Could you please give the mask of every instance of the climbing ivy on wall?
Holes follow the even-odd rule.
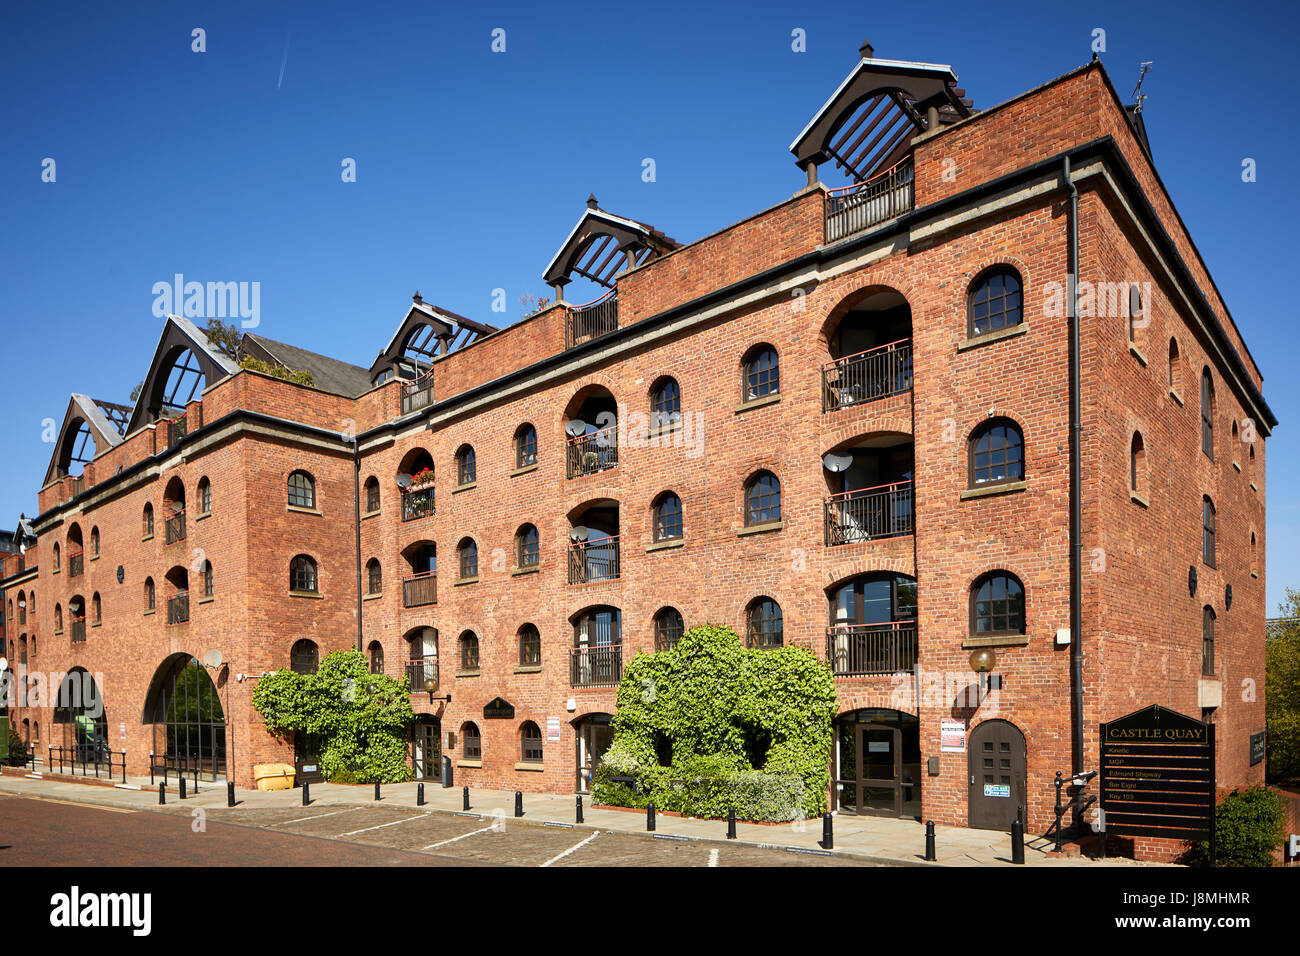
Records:
[[[740,818],[782,821],[824,813],[836,702],[834,682],[827,665],[806,649],[791,647],[749,651],[731,628],[709,625],[692,628],[669,650],[636,656],[627,666],[618,692],[613,741],[596,772],[592,798],[600,804],[642,807],[653,800],[657,808],[701,816],[723,816],[732,805]]]

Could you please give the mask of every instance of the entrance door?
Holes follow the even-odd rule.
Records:
[[[582,721],[578,727],[577,766],[577,790],[581,793],[589,793],[593,774],[613,740],[613,730],[610,715],[595,715]]]
[[[418,780],[440,778],[441,773],[440,730],[440,721],[435,718],[422,720],[415,725],[412,750],[414,775]]]
[[[968,790],[968,824],[971,828],[1009,830],[1019,808],[1026,804],[1027,768],[1026,742],[1021,731],[1012,724],[1002,720],[990,720],[979,724],[970,734],[968,758],[969,785]]]
[[[857,727],[857,777],[858,812],[878,815],[901,816],[902,810],[902,735],[898,728],[875,724],[864,724]]]

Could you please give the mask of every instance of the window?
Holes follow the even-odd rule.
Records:
[[[1209,496],[1203,496],[1203,562],[1210,567],[1216,567],[1215,552],[1215,532],[1216,510]]]
[[[1178,344],[1176,338],[1171,338],[1169,345],[1168,370],[1168,387],[1172,390],[1177,390],[1180,359],[1180,353]]]
[[[1145,455],[1144,442],[1140,432],[1135,432],[1132,437],[1130,449],[1130,487],[1131,493],[1139,495],[1143,494],[1145,490]]]
[[[650,425],[651,431],[666,428],[680,421],[681,413],[680,386],[674,378],[665,376],[656,381],[651,390],[651,410]]]
[[[144,586],[144,597],[145,609],[151,611],[155,609],[155,586],[152,577],[145,579]]]
[[[372,513],[377,512],[381,509],[380,488],[378,480],[375,476],[371,476],[364,482],[365,496],[365,507],[366,513]]]
[[[654,542],[683,538],[683,522],[682,505],[679,497],[674,492],[666,492],[657,499],[653,507],[653,522],[652,533]]]
[[[464,671],[477,671],[479,667],[479,642],[477,637],[472,631],[466,631],[460,636],[459,641],[461,656],[461,666]]]
[[[214,577],[212,565],[210,561],[204,560],[202,567],[202,577],[203,597],[208,598],[213,597],[214,593]]]
[[[1214,390],[1210,371],[1207,367],[1203,371],[1201,379],[1201,409],[1202,431],[1202,447],[1204,454],[1212,459],[1213,455]]]
[[[517,469],[537,464],[537,434],[535,428],[530,424],[524,424],[516,431],[514,440],[515,448],[515,463]]]
[[[312,674],[316,673],[319,661],[319,654],[317,645],[311,640],[303,639],[294,643],[290,652],[290,669],[299,674]]]
[[[519,665],[524,666],[537,666],[541,664],[541,640],[539,630],[532,624],[525,624],[520,628],[518,636],[519,642]]]
[[[384,654],[382,644],[378,641],[373,641],[368,645],[369,667],[371,674],[382,674],[384,671]]]
[[[772,472],[762,471],[752,476],[745,486],[745,524],[749,526],[777,522],[781,520],[781,490],[779,481]]]
[[[1020,635],[1025,633],[1025,602],[1023,586],[1017,577],[1005,571],[993,571],[976,580],[970,591],[970,632],[972,637],[979,637],[1003,635]]]
[[[521,726],[521,758],[523,762],[539,763],[543,761],[543,739],[541,731],[536,723],[528,721]]]
[[[151,502],[144,505],[142,516],[142,538],[148,538],[154,536],[154,512]]]
[[[316,593],[318,589],[318,578],[316,562],[310,557],[306,555],[299,555],[292,559],[290,567],[290,590],[295,592]]]
[[[456,459],[458,478],[458,484],[462,486],[476,482],[476,458],[473,446],[465,445],[456,453]]]
[[[1214,651],[1216,615],[1212,607],[1206,605],[1203,610],[1203,637],[1202,676],[1210,677],[1214,676],[1215,658]]]
[[[539,534],[537,528],[531,524],[524,524],[516,533],[516,558],[518,569],[537,567],[540,562],[540,549]]]
[[[210,480],[204,476],[199,482],[197,487],[198,497],[198,508],[200,514],[210,514],[212,506],[211,487]]]
[[[96,558],[100,556],[100,535],[97,526],[92,528],[90,539],[90,552],[91,556]]]
[[[985,273],[973,284],[968,298],[969,334],[972,337],[1019,325],[1023,320],[1021,280],[1017,272],[1007,267],[997,267]]]
[[[1023,438],[1020,430],[1016,424],[1006,419],[995,419],[979,426],[972,435],[970,443],[970,482],[972,487],[1009,483],[1022,480],[1024,476],[1024,461]]]
[[[465,759],[481,759],[482,752],[480,731],[475,723],[464,723],[461,728],[462,746],[462,754]]]
[[[93,624],[100,624],[102,621],[102,611],[100,594],[96,592],[92,595],[91,608],[91,620]],[[1252,536],[1252,545],[1253,543],[1253,534]]]
[[[55,633],[61,633],[63,629],[63,618],[61,605],[56,602],[54,609],[54,625]]]
[[[1129,288],[1128,305],[1129,314],[1128,321],[1128,332],[1129,342],[1136,346],[1141,344],[1143,337],[1142,333],[1148,324],[1141,295],[1140,285],[1134,284]]]
[[[684,631],[684,622],[681,614],[675,607],[664,607],[657,612],[654,617],[654,631],[655,651],[661,651],[671,649],[680,639]]]
[[[60,571],[60,545],[55,541],[52,551],[52,570],[56,573]]]
[[[746,355],[742,363],[743,387],[743,401],[751,401],[771,395],[779,394],[780,388],[779,358],[775,349],[768,344],[753,347]]]
[[[304,471],[295,471],[288,477],[288,504],[294,507],[314,509],[316,505],[316,499],[314,479]]]
[[[476,543],[471,539],[467,538],[462,540],[458,548],[460,575],[460,580],[471,579],[478,577],[478,557]]]
[[[367,574],[367,581],[368,593],[373,595],[382,593],[382,569],[380,563],[377,559],[373,558],[368,561],[366,566]]]
[[[765,596],[751,601],[746,612],[746,647],[763,649],[783,646],[783,634],[782,610],[777,602]]]

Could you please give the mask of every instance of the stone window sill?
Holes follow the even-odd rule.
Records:
[[[456,762],[459,768],[468,768],[475,769],[483,767],[481,759],[463,759]]]
[[[735,414],[741,414],[759,408],[780,402],[781,398],[781,393],[776,393],[745,401],[736,407]]]
[[[1129,353],[1144,367],[1148,366],[1148,361],[1145,355],[1137,345],[1130,343],[1129,346]]]
[[[363,596],[363,601],[368,601],[377,600],[382,598],[382,592],[374,593]]]
[[[142,612],[142,616],[147,616],[152,615],[156,613],[156,609],[147,609]]]
[[[520,665],[514,669],[514,673],[518,674],[533,673],[540,673],[542,670],[542,665],[538,664],[539,665]]]
[[[471,577],[461,578],[453,582],[453,586],[461,586],[476,583],[481,579],[476,575]]]
[[[783,520],[781,521],[771,522],[743,527],[737,531],[737,536],[745,536],[783,530],[784,524]]]
[[[684,547],[685,543],[684,538],[674,538],[653,543],[646,548],[647,553]]]
[[[1003,483],[986,487],[981,487],[966,489],[960,493],[960,500],[968,500],[1013,493],[1024,492],[1027,488],[1027,481],[1020,481]]]
[[[207,596],[198,599],[197,603],[200,604],[212,603],[215,599],[214,596]]]
[[[291,590],[287,593],[291,597],[311,599],[323,599],[324,596],[318,592],[297,591]]]
[[[1250,571],[1250,576],[1255,579],[1258,579],[1259,576],[1257,571]]]
[[[1254,481],[1250,481],[1250,488],[1255,491],[1259,491],[1257,485]]]
[[[514,769],[519,771],[540,772],[544,771],[544,764],[540,762],[522,761],[514,764]]]
[[[1150,506],[1149,501],[1139,493],[1131,491],[1130,496],[1131,501],[1145,508],[1149,508]]]
[[[480,669],[476,668],[472,669],[465,669],[459,670],[454,673],[454,676],[458,678],[471,677],[478,677],[481,673]]]
[[[90,627],[97,628],[102,626],[102,621],[95,621],[90,624]]]
[[[88,561],[96,561],[100,559],[100,554],[94,554],[88,557]]]
[[[1176,401],[1178,405],[1182,406],[1185,404],[1183,398],[1176,388],[1171,387],[1169,390],[1169,395]]]
[[[141,540],[142,542],[151,540],[156,536],[153,534],[149,534],[142,537]]]
[[[472,489],[477,487],[477,481],[474,481],[455,486],[452,490],[452,494],[455,494]]]
[[[1021,323],[970,337],[958,343],[957,349],[958,353],[986,345],[1027,334],[1029,330],[1029,323],[1021,321]]]
[[[510,472],[510,477],[513,477],[535,471],[539,468],[537,463],[533,463],[531,464],[522,466],[515,469]]]
[[[204,520],[212,516],[212,512],[208,511],[210,512],[205,512],[196,514],[195,519],[196,523],[198,521]]]
[[[363,513],[360,517],[364,520],[375,517],[381,514],[381,510],[376,510]]]
[[[291,505],[287,505],[287,510],[291,512],[314,515],[317,516],[323,516],[323,512],[321,510],[314,508],[308,508]]]
[[[512,576],[518,576],[537,573],[540,571],[540,564],[515,569],[511,572]]]
[[[1028,636],[1020,634],[1008,634],[1004,635],[990,635],[978,637],[967,637],[962,640],[962,649],[970,649],[988,647],[999,647],[1004,646],[1011,647],[1026,646],[1030,643]]]
[[[1239,463],[1234,460],[1231,464],[1235,471],[1240,473],[1242,469]]]

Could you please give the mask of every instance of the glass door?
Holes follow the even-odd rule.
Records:
[[[901,816],[901,733],[897,728],[868,723],[857,727],[858,809],[861,813],[895,816]]]

